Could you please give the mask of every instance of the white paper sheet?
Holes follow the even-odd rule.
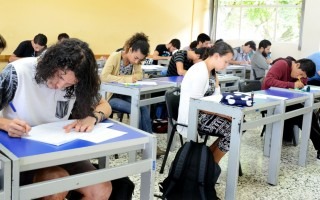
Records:
[[[68,133],[65,133],[64,126],[70,124],[75,120],[66,120],[68,121],[63,121],[51,123],[44,124],[33,127],[29,133],[29,135],[23,138],[28,139],[46,143],[58,146],[72,141],[78,139],[80,139],[96,143],[102,142],[122,135],[127,133],[107,128],[113,125],[112,123],[101,123],[97,124],[91,132],[83,133],[72,131]]]
[[[285,100],[289,98],[277,96],[272,95],[258,94],[254,94],[254,98],[258,98],[263,99],[271,98]]]
[[[122,83],[125,85],[157,85],[157,83],[153,81],[138,81],[134,83]]]

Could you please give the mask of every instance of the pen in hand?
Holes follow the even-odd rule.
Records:
[[[21,131],[24,133],[21,135],[20,133],[19,136],[27,135],[28,135],[28,133],[30,130],[31,129],[28,124],[27,124],[23,121],[21,121],[19,117],[16,109],[12,102],[9,102],[9,105],[13,112],[15,113],[17,120],[13,120],[15,121],[14,123],[20,127],[24,128],[23,129],[23,130],[16,129],[17,131]],[[15,131],[13,130],[15,129],[11,128],[9,128],[8,133],[10,130],[11,129],[11,132]],[[17,135],[19,134],[14,134]]]

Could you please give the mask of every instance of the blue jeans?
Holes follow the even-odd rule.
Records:
[[[131,113],[131,98],[130,96],[118,95],[114,95],[109,101],[110,106],[114,109],[120,112],[129,113]],[[152,134],[152,126],[149,109],[148,108],[147,106],[143,106],[141,107],[140,108],[140,112],[139,129]]]

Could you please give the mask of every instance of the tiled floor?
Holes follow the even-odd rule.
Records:
[[[242,200],[250,200],[263,199],[268,200],[273,199],[282,200],[286,200],[290,199],[295,200],[309,200],[320,199],[320,161],[317,161],[316,157],[316,153],[311,142],[309,144],[309,154],[307,167],[301,167],[297,165],[298,153],[299,148],[291,145],[285,146],[283,145],[279,178],[279,184],[276,186],[272,186],[267,183],[268,158],[264,157],[262,152],[263,144],[263,140],[260,136],[261,126],[260,128],[249,130],[243,134],[241,146],[241,163],[244,175],[239,177],[237,195],[237,199]],[[222,172],[216,186],[217,194],[223,200],[224,196],[228,155],[226,155],[220,163]],[[155,194],[159,194],[158,183],[162,181],[167,176],[170,165],[178,148],[176,148],[174,152],[170,153],[166,166],[164,174],[159,174],[159,170],[162,162],[163,157],[157,160],[157,167],[155,189]],[[136,184],[135,194],[133,199],[138,200],[139,198],[139,187],[140,175],[130,177]],[[159,146],[163,149],[165,149],[166,143],[166,134],[157,134]],[[121,155],[119,161],[120,163],[122,159],[126,159],[126,155]],[[212,142],[213,138],[208,143]]]

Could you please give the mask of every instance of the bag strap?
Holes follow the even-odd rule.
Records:
[[[208,157],[207,152],[207,148],[205,144],[203,144],[201,150],[201,154],[199,163],[199,167],[198,184],[201,197],[202,200],[206,200],[205,192],[204,187],[205,183],[205,179],[207,168]]]
[[[183,170],[185,167],[187,161],[187,157],[190,151],[192,143],[192,141],[188,142],[186,142],[182,148],[182,150],[179,155],[177,162],[173,165],[172,170],[172,178],[170,182],[167,190],[166,191],[164,195],[165,196],[170,193],[170,192],[173,188],[178,180],[179,180]]]

